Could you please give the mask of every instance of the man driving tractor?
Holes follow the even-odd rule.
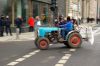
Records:
[[[69,16],[68,15],[66,23],[62,25],[59,25],[60,28],[62,28],[61,31],[61,35],[64,40],[66,39],[66,34],[67,36],[68,32],[72,31],[74,28],[73,22],[71,20]]]

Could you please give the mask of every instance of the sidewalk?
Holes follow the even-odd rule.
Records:
[[[16,39],[16,33],[13,33],[13,36],[6,36],[6,34],[4,34],[5,36],[4,37],[0,37],[0,42],[4,42],[13,41],[24,41],[35,40],[34,33],[35,32],[29,32],[25,33],[21,33],[23,34],[19,35],[19,39]],[[89,26],[94,27],[98,24],[94,23],[84,23],[79,26],[83,26],[88,27]]]
[[[6,36],[5,32],[3,37],[0,37],[0,42],[13,41],[24,41],[35,40],[34,36],[34,32],[29,32],[25,33],[21,33],[19,36],[19,39],[16,39],[16,33],[13,33],[13,36]]]

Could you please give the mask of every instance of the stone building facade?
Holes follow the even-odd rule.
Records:
[[[93,18],[96,19],[96,14],[97,16],[96,12],[97,14],[97,0],[83,0],[84,3],[82,4],[84,4],[83,9],[84,7],[83,13],[83,17],[86,22],[87,20],[85,19],[89,18]]]
[[[7,6],[7,0],[0,0],[0,15],[4,14],[6,10]]]
[[[68,13],[68,16],[72,16],[70,17],[77,19],[81,17],[81,0],[66,0],[67,3],[66,4],[67,8],[65,9],[67,10],[66,13]]]
[[[50,24],[52,21],[51,22],[53,14],[51,10],[50,9],[51,0],[9,0],[10,5],[12,9],[11,8],[12,12],[11,10],[12,14],[10,14],[12,17],[12,23],[14,27],[14,19],[18,16],[22,16],[24,19],[27,24],[27,21],[29,16],[33,16],[35,18],[37,16],[43,17],[42,16],[42,15],[46,15],[44,16],[47,17],[47,18],[44,24],[49,24],[50,26]],[[59,11],[58,9],[59,15],[61,15],[59,14],[66,16],[66,2],[65,4],[66,0],[57,0],[57,4]]]
[[[50,24],[52,22],[51,19],[52,21],[52,16],[53,14],[51,10],[50,11],[50,6],[51,0],[9,0],[9,3],[11,7],[11,11],[10,15],[12,16],[12,23],[14,27],[14,19],[18,16],[22,16],[27,24],[28,17],[31,16],[35,17],[39,15],[40,16],[45,15],[47,17],[46,22],[46,24]],[[87,17],[94,18],[96,17],[96,12],[97,8],[96,10],[97,5],[96,7],[97,1],[95,0],[57,0],[58,11],[58,15],[63,15],[65,17],[70,16],[74,18],[82,18],[86,19]]]

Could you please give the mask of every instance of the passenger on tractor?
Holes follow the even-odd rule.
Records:
[[[74,30],[77,30],[79,25],[78,24],[77,20],[76,19],[72,19],[72,21],[74,25]]]
[[[61,35],[64,40],[66,40],[66,36],[68,33],[69,32],[73,30],[74,28],[73,22],[72,21],[68,15],[66,23],[62,25],[59,25],[59,26],[61,29]]]

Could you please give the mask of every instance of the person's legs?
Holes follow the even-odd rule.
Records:
[[[64,36],[66,39],[66,35],[72,30],[65,30],[65,36]]]
[[[31,26],[31,32],[33,32],[33,26]]]
[[[31,32],[31,26],[29,26],[29,32]]]
[[[21,27],[19,27],[19,34],[21,34]]]
[[[64,29],[60,32],[62,32],[62,36],[64,40],[65,38],[65,30]]]
[[[3,35],[4,33],[4,27],[2,27],[1,36],[5,36]]]
[[[33,31],[33,27],[31,25],[31,33]]]
[[[33,27],[31,25],[29,28],[29,32],[32,32],[33,31]]]
[[[0,38],[1,36],[1,32],[2,30],[0,26],[0,28]]]
[[[12,36],[11,27],[9,25],[8,29],[11,36]]]
[[[5,29],[7,37],[8,35],[8,27],[6,25]]]

